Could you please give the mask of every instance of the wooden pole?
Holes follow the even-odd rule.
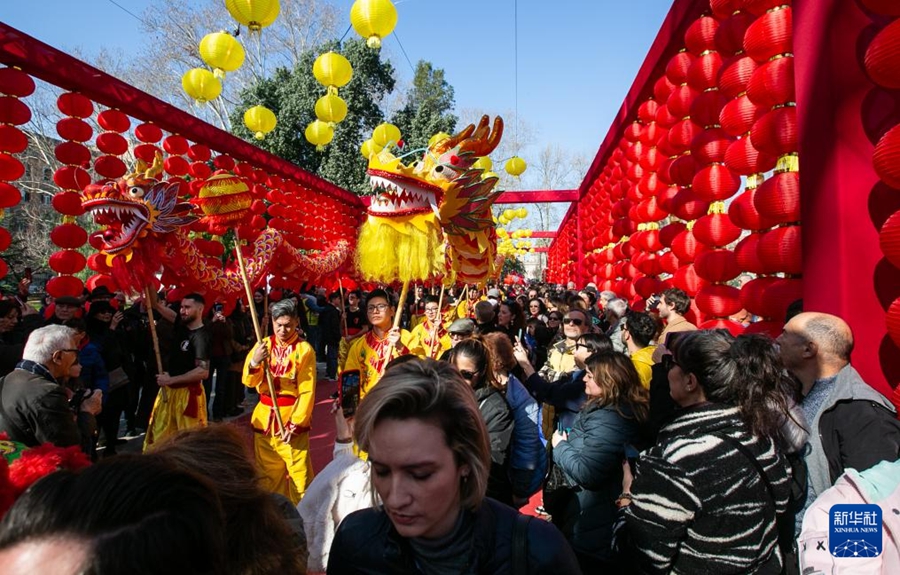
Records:
[[[400,296],[400,300],[397,305],[394,319],[392,327],[395,328],[399,327],[405,303],[409,288],[410,282],[407,280],[403,285]],[[394,349],[394,345],[392,344],[388,346],[386,360],[382,364],[382,371],[385,365],[390,362]]]
[[[154,312],[156,301],[155,293],[151,290],[149,286],[145,286],[145,300],[148,310],[148,318],[157,367],[157,373],[162,375],[163,369],[160,348],[156,327]],[[167,402],[167,388],[161,385],[160,392],[162,402]]]
[[[339,273],[338,276],[338,280],[339,290],[341,301],[341,309],[339,310],[341,314],[343,327],[343,336],[346,338],[348,335],[347,319],[344,301],[344,292],[342,284],[342,279]]]
[[[443,317],[442,306],[445,287],[442,282],[439,298],[439,303],[437,319],[432,329],[432,334],[431,343],[429,346],[429,357],[433,359],[435,354],[434,348],[438,334],[443,323]]]
[[[257,340],[257,345],[264,345],[262,333],[253,298],[252,288],[248,279],[244,262],[240,246],[240,240],[236,233],[236,253],[240,272],[250,304],[251,315]],[[269,395],[272,401],[277,427],[277,433],[279,436],[283,432],[284,426],[277,400],[277,396],[274,389],[274,383],[266,361],[264,361],[262,365],[269,388]],[[277,435],[273,430],[273,436]]]

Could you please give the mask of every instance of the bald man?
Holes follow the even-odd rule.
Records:
[[[811,449],[806,459],[809,475],[809,491],[807,507],[848,468],[863,471],[882,461],[895,461],[900,455],[900,423],[896,418],[896,410],[887,399],[867,384],[850,364],[850,356],[854,345],[852,332],[846,322],[834,315],[808,312],[792,317],[777,340],[784,365],[802,384],[802,398],[800,404],[810,428],[809,442]]]

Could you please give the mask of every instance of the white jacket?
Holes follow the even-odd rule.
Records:
[[[900,573],[900,460],[893,462],[883,462],[861,473],[849,468],[832,486],[817,497],[804,516],[798,544],[801,572],[805,575],[895,575]],[[882,553],[876,557],[833,557],[828,549],[829,525],[829,511],[834,504],[872,504],[878,504],[882,510]],[[879,483],[882,494],[881,498],[870,493],[872,483]]]
[[[352,512],[374,506],[373,494],[370,479],[369,464],[363,461],[353,454],[352,443],[343,444],[335,443],[333,460],[317,474],[297,507],[302,518],[306,536],[309,556],[308,563],[308,573],[324,573],[328,562],[328,558],[334,535],[341,521]]]

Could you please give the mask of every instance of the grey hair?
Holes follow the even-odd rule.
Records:
[[[270,314],[273,321],[281,317],[288,316],[292,318],[297,318],[298,314],[295,303],[289,299],[284,299],[270,305]]]
[[[600,292],[598,299],[600,299],[605,298],[609,303],[609,301],[617,298],[617,296],[614,291],[607,290],[605,290]]]
[[[624,299],[618,298],[613,298],[607,302],[606,311],[616,317],[616,319],[621,319],[627,313],[628,305]]]
[[[61,325],[50,325],[35,330],[30,334],[24,348],[22,360],[29,360],[42,365],[47,365],[55,352],[69,348],[73,343],[76,331],[72,328]]]

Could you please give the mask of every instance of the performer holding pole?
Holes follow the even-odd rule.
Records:
[[[411,341],[410,348],[413,353],[422,357],[436,358],[452,346],[449,335],[442,324],[442,316],[440,308],[440,298],[429,294],[425,299],[425,319],[411,331]]]
[[[147,309],[152,342],[154,350],[158,374],[163,373],[163,366],[161,356],[159,341],[156,328],[156,322],[154,314],[154,310],[156,306],[157,300],[155,292],[147,285],[144,292],[145,300],[145,306]],[[167,402],[167,391],[165,387],[162,387],[159,392],[163,402]]]

